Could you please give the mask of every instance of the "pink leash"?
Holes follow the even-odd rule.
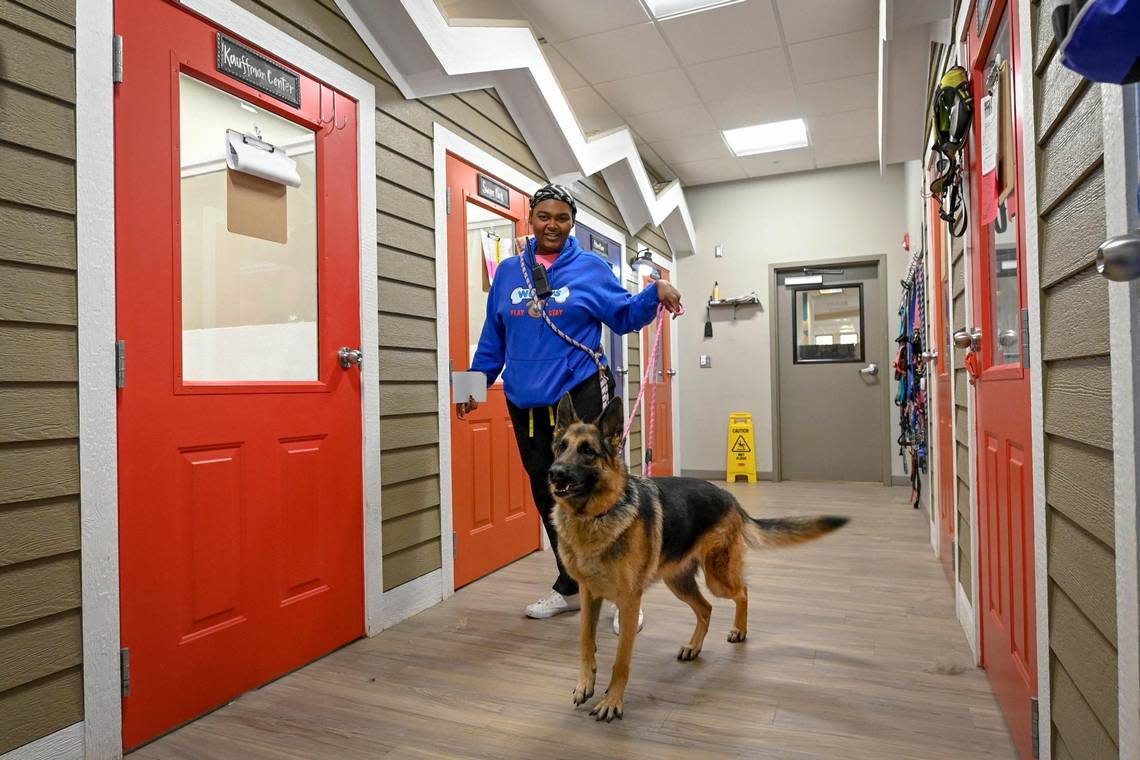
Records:
[[[662,329],[666,311],[663,304],[658,306],[655,323],[656,327],[656,336],[645,371],[642,376],[642,380],[639,394],[632,408],[623,433],[623,447],[628,438],[633,422],[643,402],[647,388],[655,386],[654,382],[646,382],[646,378],[652,378],[656,369],[662,341]],[[647,441],[644,472],[646,477],[651,477],[653,468],[652,445],[654,440],[655,418],[655,390],[650,394],[649,407],[649,424],[647,432]]]

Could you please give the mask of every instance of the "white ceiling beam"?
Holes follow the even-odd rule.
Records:
[[[369,0],[336,0],[339,7],[407,99],[413,99],[477,89],[495,88],[543,169],[551,180],[567,183],[601,172],[632,235],[647,225],[661,226],[676,256],[695,252],[695,232],[682,190],[677,181],[656,194],[629,130],[625,128],[587,139],[578,125],[568,102],[530,29],[498,25],[482,27],[451,25],[433,0],[402,0],[380,3]]]

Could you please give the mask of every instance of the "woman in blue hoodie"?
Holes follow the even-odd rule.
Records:
[[[557,328],[583,346],[599,351],[603,323],[617,334],[633,333],[654,320],[659,303],[675,316],[681,311],[681,294],[666,281],[658,280],[635,297],[626,291],[601,256],[583,251],[570,233],[577,211],[573,197],[563,186],[545,185],[532,196],[529,221],[533,233],[521,255],[501,261],[488,294],[486,319],[470,370],[484,372],[490,385],[503,373],[504,389],[520,453],[557,562],[558,574],[552,593],[527,607],[526,614],[533,618],[546,618],[580,608],[577,584],[566,572],[557,553],[557,535],[550,516],[554,505],[546,477],[552,462],[553,410],[563,395],[570,392],[578,416],[588,420],[600,416],[602,410],[601,383],[606,381],[611,398],[616,384],[607,366],[601,379],[593,356],[555,333],[543,318],[535,293],[535,266],[544,265],[552,292],[546,300],[546,313]],[[476,401],[456,404],[460,419],[477,407]]]

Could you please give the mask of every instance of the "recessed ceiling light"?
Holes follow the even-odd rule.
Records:
[[[652,14],[657,20],[662,20],[681,16],[739,3],[744,0],[645,0]]]
[[[731,150],[738,156],[744,156],[785,150],[807,146],[808,142],[805,123],[802,118],[762,124],[722,131]]]

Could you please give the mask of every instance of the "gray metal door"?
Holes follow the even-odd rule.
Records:
[[[886,462],[886,396],[883,389],[893,376],[886,350],[885,296],[877,262],[831,265],[812,264],[792,270],[776,270],[775,310],[778,344],[772,351],[778,358],[778,427],[777,452],[780,478],[796,480],[860,481],[884,482]]]

